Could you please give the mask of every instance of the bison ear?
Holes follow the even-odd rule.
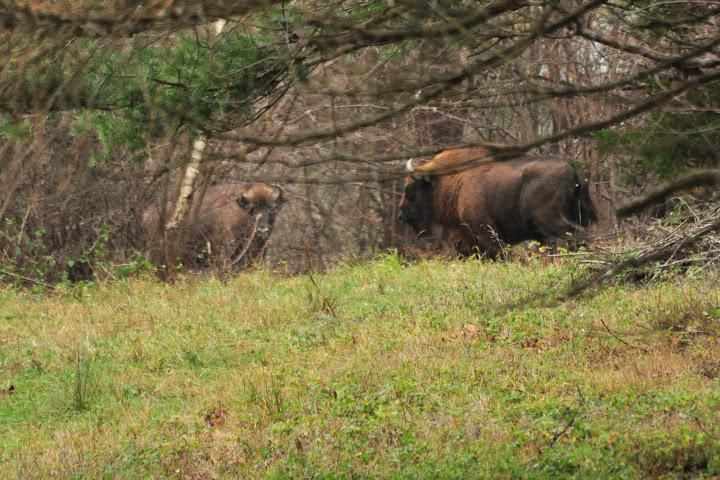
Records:
[[[237,198],[236,197],[236,202],[240,208],[247,211],[251,210],[252,206],[252,203],[244,194]]]

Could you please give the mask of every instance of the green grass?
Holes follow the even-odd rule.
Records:
[[[263,271],[239,275],[227,283],[196,277],[166,285],[150,279],[130,280],[45,298],[11,290],[0,290],[0,478],[298,478],[691,478],[720,476],[720,287],[701,274],[649,286],[611,286],[593,295],[556,305],[533,301],[533,292],[557,293],[579,270],[575,265],[427,261],[408,266],[391,255],[366,264],[341,266],[323,275],[282,278]]]

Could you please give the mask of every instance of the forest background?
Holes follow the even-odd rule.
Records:
[[[281,211],[265,259],[275,269],[290,272],[323,269],[342,258],[363,258],[388,248],[406,249],[417,240],[394,221],[402,189],[403,165],[408,158],[426,158],[446,148],[489,142],[506,144],[520,152],[560,154],[569,157],[588,180],[602,221],[593,233],[599,243],[635,235],[637,222],[618,226],[617,207],[635,195],[697,167],[715,167],[720,157],[720,5],[705,1],[496,0],[490,1],[311,1],[124,2],[88,1],[0,2],[0,186],[0,277],[14,283],[46,284],[68,278],[76,265],[92,265],[93,276],[115,275],[144,265],[140,217],[148,205],[177,205],[188,200],[179,192],[189,172],[199,172],[192,182],[196,192],[214,183],[262,181],[282,186],[288,201]],[[714,184],[720,176],[705,170],[689,184]],[[664,202],[639,219],[666,215]]]

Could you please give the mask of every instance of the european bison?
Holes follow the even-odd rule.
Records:
[[[278,212],[284,201],[283,194],[280,188],[262,183],[247,184],[222,184],[208,187],[199,205],[193,205],[190,212],[183,222],[172,228],[165,228],[165,220],[160,218],[158,207],[151,207],[144,212],[142,222],[149,250],[150,258],[153,262],[170,266],[179,261],[191,267],[204,267],[212,264],[239,269],[260,258],[263,254]]]
[[[479,253],[493,259],[500,253],[502,242],[513,244],[528,240],[535,240],[552,243],[563,236],[568,230],[576,231],[596,220],[596,214],[586,186],[566,160],[559,157],[543,157],[523,156],[509,160],[487,163],[461,171],[452,172],[465,162],[493,158],[493,147],[478,147],[443,151],[425,164],[417,165],[411,160],[406,166],[411,176],[406,178],[403,197],[400,203],[398,219],[409,225],[419,234],[430,231],[433,226],[442,226],[449,244],[460,256]]]

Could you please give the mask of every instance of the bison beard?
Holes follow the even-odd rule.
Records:
[[[453,149],[440,153],[431,161],[416,168],[410,161],[407,165],[413,174],[422,174],[421,178],[408,177],[405,182],[404,194],[399,207],[399,218],[420,234],[438,224],[445,229],[448,243],[461,257],[479,253],[491,258],[498,257],[502,242],[513,244],[528,240],[553,243],[568,231],[577,231],[596,220],[596,214],[586,186],[566,160],[559,157],[538,157],[524,156],[510,160],[488,163],[455,173],[431,175],[432,170],[452,170],[452,166],[480,159],[492,159],[492,153],[488,148]]]

